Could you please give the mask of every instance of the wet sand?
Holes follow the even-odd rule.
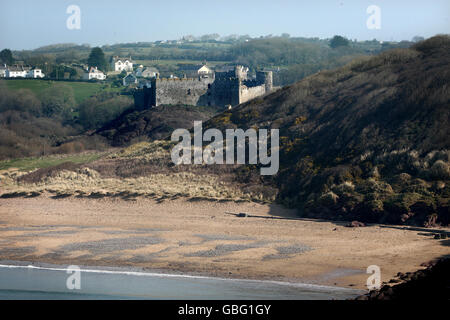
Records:
[[[439,240],[433,239],[431,229],[376,225],[360,228],[346,228],[343,223],[300,219],[296,219],[295,211],[276,206],[251,203],[192,201],[181,199],[160,202],[148,199],[133,201],[110,199],[79,199],[75,198],[51,199],[47,195],[35,198],[0,199],[0,260],[40,262],[55,264],[71,264],[87,266],[107,266],[136,267],[146,270],[237,278],[291,281],[365,289],[367,276],[366,270],[369,265],[378,265],[381,269],[382,281],[389,281],[399,272],[411,272],[421,268],[420,263],[448,254],[450,250]],[[249,217],[239,217],[234,214],[245,212]]]

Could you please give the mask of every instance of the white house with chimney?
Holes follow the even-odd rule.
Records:
[[[90,67],[83,75],[83,80],[94,80],[92,79],[100,80],[104,80],[106,79],[106,75],[96,67]]]
[[[111,58],[111,69],[117,72],[121,72],[124,70],[128,72],[132,72],[133,70],[133,62],[131,58],[120,58],[116,56]]]
[[[31,68],[22,66],[8,66],[6,70],[6,75],[4,75],[8,78],[25,78],[29,70],[31,70]]]
[[[45,76],[41,69],[28,67],[26,66],[17,65],[13,66],[4,66],[5,73],[4,77],[11,78],[42,78]],[[3,72],[1,71],[0,71],[1,74]]]

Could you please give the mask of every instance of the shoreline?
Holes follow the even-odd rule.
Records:
[[[137,271],[141,269],[133,270],[134,268],[119,267],[79,266],[81,273],[88,273],[111,274],[136,276],[166,278],[178,278],[197,279],[239,282],[260,283],[274,284],[282,286],[294,287],[299,288],[328,291],[345,291],[357,293],[362,293],[363,290],[341,287],[321,285],[301,282],[282,281],[263,279],[230,278],[204,275],[198,275],[187,273],[165,273],[157,271],[150,272],[146,270]],[[0,260],[0,269],[34,269],[52,271],[66,271],[69,265],[58,265],[36,262],[14,261],[8,261],[9,264],[4,264],[5,262]]]
[[[413,272],[420,268],[421,263],[437,258],[449,252],[439,241],[433,240],[424,228],[409,229],[405,226],[385,226],[373,225],[361,228],[345,228],[343,223],[332,221],[312,221],[308,219],[295,219],[295,212],[276,205],[265,205],[254,203],[232,203],[190,202],[184,199],[166,201],[161,203],[146,199],[131,202],[122,200],[98,199],[54,199],[40,197],[28,199],[24,198],[0,199],[0,260],[17,262],[29,261],[37,265],[83,265],[101,268],[121,268],[166,274],[254,281],[274,281],[366,290],[367,266],[375,264],[382,268],[382,282],[388,282],[399,272]],[[248,212],[250,217],[236,217],[228,212]]]

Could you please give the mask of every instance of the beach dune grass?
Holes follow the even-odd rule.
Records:
[[[57,199],[73,196],[80,198],[84,197],[95,198],[115,197],[127,200],[136,200],[140,197],[152,198],[162,202],[170,199],[183,198],[195,200],[218,201],[252,201],[266,203],[274,202],[276,194],[268,187],[262,186],[258,187],[245,185],[234,178],[236,168],[225,166],[214,168],[210,166],[173,166],[170,157],[170,152],[174,143],[169,141],[155,141],[151,142],[141,142],[119,150],[112,149],[105,152],[84,153],[62,156],[53,155],[39,158],[19,159],[0,162],[0,179],[3,189],[2,197],[33,197],[50,192],[52,198]]]

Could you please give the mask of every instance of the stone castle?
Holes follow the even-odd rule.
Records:
[[[273,91],[273,75],[271,71],[257,71],[255,78],[249,79],[247,75],[248,70],[240,65],[229,71],[219,72],[199,72],[199,76],[195,78],[159,78],[159,76],[151,80],[146,86],[141,89],[136,89],[134,93],[135,106],[141,109],[150,108],[154,106],[165,105],[174,105],[179,104],[201,106],[216,106],[220,107],[233,106],[240,104]]]

